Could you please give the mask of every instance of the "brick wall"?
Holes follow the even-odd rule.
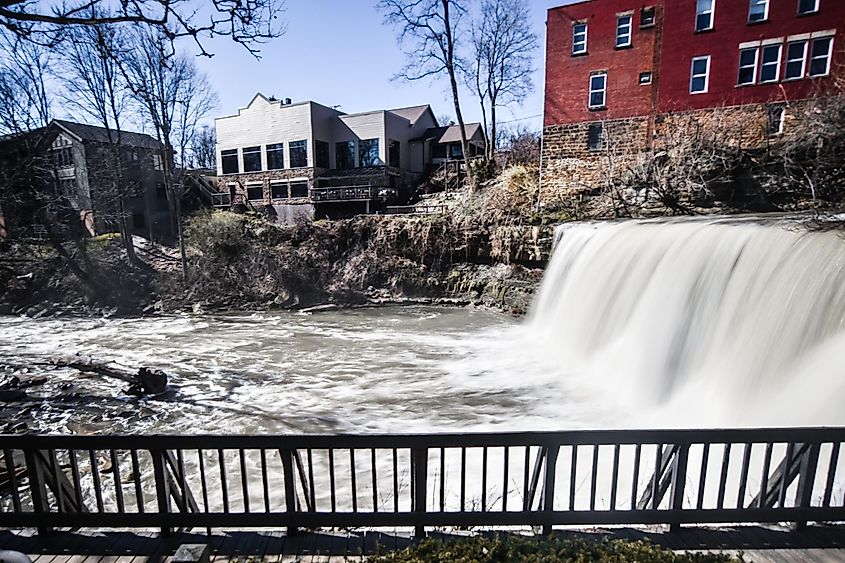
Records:
[[[244,202],[247,198],[246,186],[249,184],[262,183],[264,192],[264,202],[253,200],[254,204],[271,204],[270,189],[270,183],[278,181],[299,180],[307,179],[309,189],[313,187],[313,181],[315,174],[314,168],[296,168],[294,169],[285,169],[220,176],[217,177],[218,189],[223,192],[229,192],[229,184],[237,184],[233,202]],[[297,203],[311,201],[307,198],[284,199],[285,203]]]

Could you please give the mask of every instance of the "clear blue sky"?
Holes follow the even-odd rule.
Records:
[[[249,102],[256,92],[296,101],[311,100],[330,106],[337,105],[346,113],[430,103],[436,115],[455,115],[446,81],[420,81],[413,83],[390,80],[403,66],[403,55],[398,45],[394,28],[383,24],[383,17],[375,8],[375,0],[287,0],[286,16],[287,34],[263,46],[260,60],[256,60],[243,48],[226,40],[216,40],[207,45],[216,53],[212,59],[197,59],[221,98],[217,115],[229,115]],[[536,51],[535,91],[523,104],[500,111],[499,122],[535,116],[522,122],[534,129],[540,130],[543,98],[543,68],[546,10],[551,7],[572,3],[572,0],[528,0],[532,24],[541,46]],[[479,121],[481,116],[477,101],[465,89],[461,94],[465,121]]]

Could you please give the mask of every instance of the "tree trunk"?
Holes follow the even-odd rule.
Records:
[[[496,106],[495,99],[491,98],[491,141],[490,145],[488,149],[489,158],[492,159],[497,147],[497,127]]]
[[[444,23],[447,45],[446,67],[449,74],[454,105],[460,133],[464,164],[466,169],[466,181],[471,187],[474,184],[470,167],[469,153],[465,127],[460,106],[458,87],[454,59],[454,40],[452,32],[449,8],[450,6],[450,0],[441,0],[444,10]]]

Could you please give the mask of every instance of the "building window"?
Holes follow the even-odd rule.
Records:
[[[389,141],[388,154],[388,164],[392,167],[399,168],[401,164],[400,153],[400,142],[393,140]]]
[[[748,22],[751,23],[761,22],[768,19],[769,0],[749,0],[749,7]]]
[[[290,182],[290,198],[308,198],[308,185],[307,181],[299,181],[297,182]]]
[[[307,167],[307,140],[299,140],[289,142],[289,159],[291,168]]]
[[[236,174],[239,172],[238,153],[237,149],[221,150],[222,174]]]
[[[267,169],[270,170],[284,169],[284,143],[277,143],[275,144],[270,144],[266,146],[266,155]]]
[[[639,74],[639,84],[642,85],[647,85],[652,83],[652,73],[650,72],[643,72]]]
[[[691,68],[690,89],[690,93],[707,93],[709,84],[710,55],[705,56],[692,58]]]
[[[326,168],[326,169],[330,168],[329,145],[326,141],[315,140],[315,167]]]
[[[761,83],[776,82],[779,78],[779,72],[781,60],[781,52],[782,48],[781,44],[764,46],[762,50],[760,71],[760,75],[759,79]]]
[[[157,153],[152,154],[153,165],[154,169],[158,171],[162,171],[163,169],[163,162],[162,155]]]
[[[785,107],[781,104],[774,105],[770,105],[766,107],[766,132],[769,137],[781,135],[783,131],[785,112]]]
[[[588,105],[589,109],[600,109],[606,107],[606,97],[607,75],[606,71],[590,75],[589,88],[589,94]]]
[[[354,168],[355,164],[355,141],[346,141],[342,142],[336,143],[336,169],[347,169]]]
[[[167,192],[164,183],[156,183],[155,189],[156,195],[156,199],[161,200],[167,200]]]
[[[288,187],[287,183],[283,182],[271,182],[270,185],[271,199],[288,199]]]
[[[799,79],[803,77],[805,70],[805,66],[807,43],[806,41],[798,41],[787,44],[786,62],[784,80]]]
[[[379,139],[367,139],[359,141],[359,167],[368,167],[377,166],[381,164],[379,156]]]
[[[640,28],[647,28],[655,26],[655,17],[656,11],[655,7],[643,7],[640,12]]]
[[[243,149],[243,154],[244,172],[252,172],[261,171],[261,150],[260,146],[256,146],[252,147],[247,147]]]
[[[601,150],[604,145],[604,141],[603,137],[604,129],[602,122],[590,123],[588,127],[587,144],[588,150],[595,151]]]
[[[572,55],[587,54],[587,23],[578,23],[572,26],[573,35],[572,48]]]
[[[828,75],[830,71],[833,37],[824,37],[812,40],[809,68],[809,75],[812,77]]]
[[[756,73],[758,50],[758,48],[740,49],[739,66],[737,85],[745,85],[754,84],[756,80]]]
[[[616,41],[616,48],[630,47],[632,43],[632,15],[617,16]]]
[[[76,183],[76,178],[65,178],[59,180],[61,195],[69,198],[77,196]]]
[[[248,184],[246,187],[248,200],[253,201],[263,201],[264,199],[263,185],[259,184]]]
[[[714,23],[714,4],[715,0],[697,0],[696,7],[696,11],[695,30],[698,32],[713,29]]]
[[[817,12],[819,8],[819,0],[798,0],[798,15],[803,15]]]
[[[74,166],[73,160],[72,147],[64,147],[57,149],[53,149],[52,154],[54,163],[57,168],[62,168]]]

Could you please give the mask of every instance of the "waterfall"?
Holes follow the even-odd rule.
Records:
[[[845,425],[845,230],[811,229],[797,219],[716,219],[661,220],[571,224],[558,227],[555,249],[526,327],[540,352],[568,374],[600,389],[603,395],[633,411],[661,417],[662,425],[682,426],[755,425]]]

